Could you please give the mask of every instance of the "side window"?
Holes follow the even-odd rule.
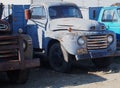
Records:
[[[44,7],[33,7],[31,10],[31,18],[36,19],[44,19],[46,16]]]
[[[105,22],[113,22],[117,21],[117,15],[116,15],[114,10],[104,10],[103,16],[102,17],[102,21]]]

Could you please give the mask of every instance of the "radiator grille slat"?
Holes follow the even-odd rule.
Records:
[[[17,40],[19,40],[18,36],[1,36],[0,39],[0,61],[5,61],[14,60],[18,60],[18,59],[19,54],[18,56],[19,52],[18,54],[19,46],[19,41]]]
[[[92,36],[88,36],[87,39],[87,49],[90,50],[104,49],[107,48],[108,45],[107,40],[107,35],[90,35]]]

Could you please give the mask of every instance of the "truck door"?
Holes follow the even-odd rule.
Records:
[[[118,38],[120,41],[120,25],[119,18],[115,9],[108,9],[104,10],[101,18],[101,22],[104,23],[107,29],[115,32],[117,36],[117,40]]]
[[[32,25],[34,26],[31,26],[30,30],[29,28],[29,33],[31,36],[33,40],[33,46],[34,48],[38,48],[42,49],[44,46],[43,42],[44,44],[44,35],[46,28],[47,18],[45,8],[42,6],[33,6],[31,9],[31,21],[30,19],[31,23],[27,22]]]

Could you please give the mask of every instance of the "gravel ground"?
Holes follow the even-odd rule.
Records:
[[[110,67],[106,69],[96,69],[92,67],[86,68],[76,68],[74,67],[69,74],[67,73],[62,73],[56,72],[52,70],[49,68],[42,67],[40,68],[32,69],[30,75],[28,82],[24,84],[11,84],[7,79],[5,75],[6,75],[5,73],[1,73],[0,76],[0,88],[114,88],[120,88],[120,63],[117,62],[119,61],[115,61]]]

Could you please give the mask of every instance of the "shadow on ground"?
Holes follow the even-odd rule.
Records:
[[[106,79],[101,77],[94,74],[89,74],[86,70],[80,71],[77,69],[71,70],[73,71],[69,74],[65,73],[61,73],[53,71],[49,69],[43,68],[38,68],[33,70],[32,70],[30,74],[30,77],[27,83],[25,84],[14,84],[10,83],[6,78],[6,80],[2,78],[0,82],[0,88],[48,88],[46,87],[53,88],[58,88],[70,86],[76,86],[86,84],[97,82],[105,81]]]
[[[93,83],[98,82],[102,82],[108,80],[98,75],[94,74],[92,74],[92,73],[101,71],[107,73],[111,73],[109,74],[113,73],[118,72],[120,71],[120,64],[113,63],[109,68],[103,69],[98,69],[93,67],[89,67],[89,68],[84,66],[76,67],[73,68],[69,74],[67,73],[62,73],[56,72],[47,67],[48,68],[43,67],[34,69],[31,70],[30,76],[28,82],[24,84],[13,84],[8,81],[4,74],[0,75],[0,88],[60,88],[72,86],[72,87],[81,85]]]

